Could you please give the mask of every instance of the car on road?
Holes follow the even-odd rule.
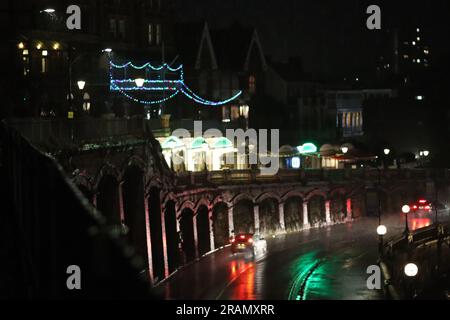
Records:
[[[248,252],[255,256],[258,254],[266,253],[267,249],[267,244],[266,240],[258,235],[255,235],[251,233],[240,233],[231,239],[231,250],[233,255],[239,252]]]
[[[432,204],[431,202],[425,199],[420,199],[412,204],[410,207],[412,212],[414,213],[421,214],[431,213],[433,209]]]

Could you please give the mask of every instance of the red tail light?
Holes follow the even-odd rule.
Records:
[[[245,239],[245,235],[241,235],[240,238],[241,239]]]
[[[417,206],[415,205],[414,204],[413,209],[417,209]]]
[[[432,208],[429,206],[425,206],[426,211],[427,210],[430,210]]]
[[[419,200],[419,203],[422,204],[424,204],[428,201],[421,199],[423,200]]]

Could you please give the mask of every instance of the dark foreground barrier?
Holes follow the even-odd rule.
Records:
[[[36,149],[16,131],[1,122],[0,127],[0,143],[2,178],[0,182],[8,194],[3,194],[4,200],[11,206],[3,205],[0,214],[0,225],[2,234],[0,246],[0,260],[4,271],[10,265],[9,274],[0,274],[0,289],[3,297],[10,295],[17,298],[69,299],[102,298],[152,298],[146,279],[140,276],[143,265],[140,258],[134,255],[133,250],[125,244],[113,230],[108,229],[102,216],[87,202],[68,178],[55,160]],[[81,290],[69,289],[67,283],[76,284],[75,272],[69,266],[76,266],[80,268]]]

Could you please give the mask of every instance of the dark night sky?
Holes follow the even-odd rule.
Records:
[[[174,0],[178,20],[184,21],[195,20],[206,20],[211,24],[217,26],[225,26],[236,20],[247,26],[257,26],[266,54],[278,58],[289,56],[302,56],[305,71],[317,73],[337,72],[344,75],[366,67],[369,58],[375,51],[374,32],[366,29],[366,7],[371,4],[378,4],[382,10],[382,24],[384,29],[401,26],[420,27],[425,31],[427,40],[436,51],[448,50],[450,1],[446,0],[418,1],[394,0],[384,1],[348,0],[339,1],[335,0]]]

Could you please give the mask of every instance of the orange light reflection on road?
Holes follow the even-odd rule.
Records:
[[[429,218],[412,218],[410,221],[410,226],[412,230],[416,230],[430,226],[432,224],[432,220]]]
[[[253,262],[247,262],[243,260],[233,260],[230,264],[231,271],[230,276],[230,282],[236,280],[236,286],[231,297],[232,300],[256,300],[254,295],[255,291],[255,267]]]

